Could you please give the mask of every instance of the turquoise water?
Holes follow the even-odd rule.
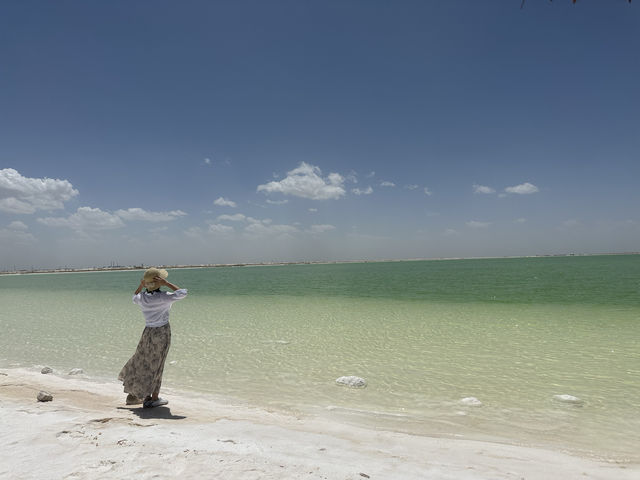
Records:
[[[375,427],[419,434],[484,438],[511,443],[546,446],[618,461],[640,461],[640,348],[640,255],[463,260],[187,269],[170,270],[170,280],[190,290],[188,297],[172,307],[173,342],[163,383],[168,387],[191,389],[259,407],[325,416]],[[113,379],[134,350],[143,326],[142,315],[130,299],[142,272],[113,272],[0,276],[1,313],[0,366],[49,365],[61,371],[81,366],[88,375]],[[368,380],[367,389],[352,389],[335,385],[336,377],[355,374]],[[553,397],[564,393],[582,399],[578,405],[559,401]],[[460,399],[475,396],[483,405],[465,405]]]

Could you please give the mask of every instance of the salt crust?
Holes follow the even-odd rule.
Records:
[[[45,471],[48,478],[101,479],[139,478],[144,479],[204,478],[288,480],[309,479],[357,480],[364,478],[395,480],[563,479],[630,480],[640,478],[640,466],[601,462],[548,450],[461,439],[425,437],[361,428],[313,417],[296,417],[224,403],[205,397],[163,388],[162,395],[170,401],[169,406],[146,410],[136,406],[126,407],[119,383],[101,383],[84,378],[41,374],[25,370],[0,370],[0,478],[23,479],[41,478]],[[36,402],[35,395],[40,389],[53,393],[54,402]]]
[[[584,403],[583,400],[577,397],[567,394],[559,394],[553,396],[554,399],[561,402],[578,405],[582,405]]]
[[[367,386],[366,380],[360,377],[356,376],[343,376],[336,379],[336,384],[348,386],[354,388],[363,388]]]

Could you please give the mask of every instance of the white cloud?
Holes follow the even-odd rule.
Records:
[[[70,228],[76,231],[97,230],[107,230],[120,228],[124,227],[124,224],[119,216],[108,212],[103,211],[98,208],[84,207],[79,207],[75,213],[67,217],[54,217],[38,218],[38,222],[51,227],[65,227]]]
[[[211,224],[210,226],[209,224],[208,232],[214,234],[229,234],[235,232],[235,229],[231,226],[220,224]]]
[[[519,218],[515,220],[514,219],[514,223],[516,223],[521,224],[526,223],[526,218]]]
[[[344,179],[341,175],[337,173],[330,173],[327,178],[329,181],[330,185],[341,185],[344,181]],[[319,168],[317,172],[320,172]]]
[[[356,172],[352,170],[350,173],[345,176],[345,180],[355,184],[356,183],[358,183],[357,174]]]
[[[213,203],[218,206],[226,206],[234,208],[238,206],[237,205],[234,201],[227,199],[223,197],[218,197]]]
[[[429,189],[428,187],[424,187],[424,193],[428,196],[432,196],[433,194]]]
[[[473,184],[473,189],[474,193],[479,194],[492,194],[496,192],[495,189],[491,188],[492,187],[477,184]]]
[[[268,199],[265,201],[269,204],[274,205],[282,205],[288,203],[288,201],[287,199],[279,200],[272,200]]]
[[[206,230],[200,227],[192,227],[184,231],[184,235],[190,238],[201,241],[206,241],[212,236],[226,236],[235,233],[235,229],[231,226],[220,224],[209,224],[206,229]]]
[[[345,195],[344,182],[344,178],[340,175],[336,173],[331,173],[325,178],[321,178],[321,171],[318,167],[302,162],[297,168],[288,172],[287,177],[279,181],[272,181],[257,187],[257,192],[274,193],[278,193],[316,200],[338,199]]]
[[[217,217],[217,221],[222,221],[243,222],[249,224],[249,226],[254,225],[272,225],[272,220],[268,218],[264,219],[258,219],[239,213],[232,215],[228,215],[224,214]]]
[[[35,237],[27,231],[28,227],[22,222],[13,222],[6,228],[0,229],[0,241],[19,245],[32,244],[36,242]]]
[[[370,173],[366,175],[366,178],[371,178],[375,176],[376,174],[376,172],[375,171],[371,171]]]
[[[31,214],[39,210],[52,210],[64,208],[64,203],[79,194],[69,181],[64,180],[44,178],[44,179],[23,177],[19,172],[12,168],[0,169],[0,211],[17,214]]]
[[[395,183],[388,181],[382,181],[380,184],[381,187],[394,187],[396,186]]]
[[[443,233],[444,236],[454,236],[459,234],[459,232],[457,230],[449,228],[447,228]]]
[[[31,244],[36,242],[35,236],[28,232],[28,226],[24,223],[20,221],[13,221],[6,228],[0,229],[0,240],[3,241],[19,244]]]
[[[322,233],[333,230],[337,227],[327,224],[322,224],[320,225],[312,225],[308,231],[309,233],[316,234]]]
[[[299,231],[296,227],[289,225],[266,225],[262,223],[256,223],[258,222],[249,224],[245,228],[245,232],[248,234],[262,236],[273,236],[286,235],[298,232]]]
[[[183,232],[185,236],[186,236],[190,238],[199,239],[202,237],[202,229],[199,227],[191,227]]]
[[[247,217],[244,215],[240,213],[237,214],[231,215],[224,214],[217,217],[218,222],[219,221],[228,221],[241,222],[246,221]]]
[[[418,188],[418,185],[412,184],[411,185],[407,185],[403,188],[405,188],[409,190],[414,190]]]
[[[21,231],[28,230],[28,226],[24,223],[20,221],[14,221],[9,224],[7,228],[11,230]]]
[[[186,213],[180,210],[176,210],[167,212],[153,212],[147,211],[141,208],[130,208],[126,210],[121,209],[114,212],[114,214],[127,221],[165,222],[174,220],[179,217],[187,215]]]
[[[312,213],[314,213],[318,212],[318,209],[316,208],[309,208],[308,211]]]
[[[530,183],[527,182],[522,184],[505,188],[505,192],[509,193],[518,194],[531,194],[535,193],[539,191],[538,187]]]
[[[365,189],[355,188],[350,191],[356,195],[368,195],[373,193],[373,190],[371,186],[369,186]]]
[[[473,221],[469,221],[465,223],[467,224],[466,225],[471,228],[479,228],[477,229],[488,228],[491,224],[491,222]]]
[[[229,158],[222,158],[219,156],[215,156],[214,158],[208,157],[204,158],[202,163],[203,165],[214,166],[227,166],[231,165],[231,162]]]

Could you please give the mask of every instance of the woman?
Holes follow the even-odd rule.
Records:
[[[124,383],[124,392],[128,394],[126,401],[128,405],[143,403],[143,408],[150,408],[168,404],[168,401],[159,397],[164,366],[171,340],[171,332],[169,322],[169,311],[173,302],[182,299],[187,295],[187,291],[167,281],[168,271],[150,267],[145,273],[133,296],[133,302],[141,307],[146,325],[134,354],[125,365],[119,374],[118,379]],[[170,288],[173,293],[160,290],[161,285]],[[146,292],[141,291],[146,288]]]

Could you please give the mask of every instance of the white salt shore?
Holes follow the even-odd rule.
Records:
[[[0,477],[14,480],[38,478],[69,479],[172,479],[176,478],[265,479],[390,480],[553,479],[605,479],[628,480],[640,478],[640,466],[602,462],[547,450],[460,439],[425,437],[353,427],[312,417],[297,417],[216,402],[204,397],[163,389],[162,396],[170,401],[169,406],[152,409],[124,405],[124,395],[118,383],[97,383],[84,378],[59,376],[21,369],[0,369]],[[53,402],[37,402],[36,395],[42,390],[52,393]]]

